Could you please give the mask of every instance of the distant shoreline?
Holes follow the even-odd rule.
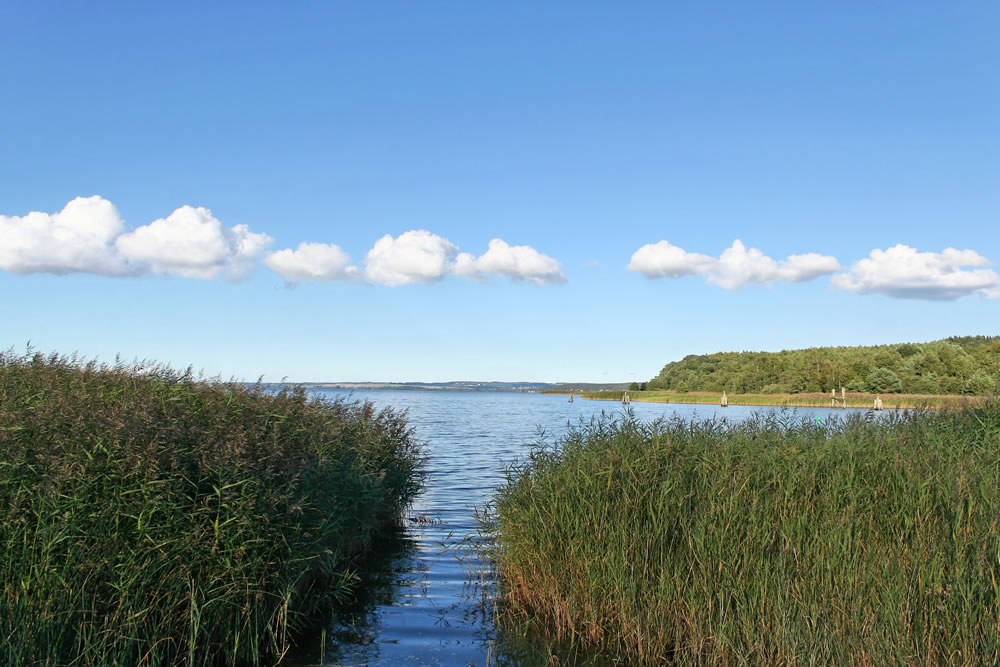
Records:
[[[294,382],[264,383],[275,386],[293,386],[308,389],[375,390],[419,390],[536,393],[560,393],[564,394],[585,392],[608,391],[621,391],[627,389],[628,383],[553,383],[522,381],[518,382],[483,381],[450,381],[446,382]]]
[[[957,408],[980,402],[985,397],[957,395],[872,394],[848,392],[846,396],[846,408],[872,409],[877,395],[882,399],[882,409],[938,409]],[[733,406],[737,405],[765,407],[845,407],[839,393],[835,400],[835,405],[831,405],[831,395],[822,393],[805,393],[801,394],[727,394],[728,405]],[[720,405],[722,393],[708,392],[679,393],[654,391],[638,392],[628,391],[629,400],[639,402],[710,405]],[[621,401],[623,392],[584,392],[575,394],[584,400]]]
[[[630,400],[638,402],[673,404],[720,405],[722,393],[710,392],[688,392],[640,391],[567,389],[559,385],[547,385],[543,383],[484,383],[462,382],[440,383],[321,383],[294,383],[266,383],[278,386],[298,386],[307,389],[331,389],[349,391],[375,390],[440,391],[495,393],[522,393],[573,396],[586,400],[620,402],[624,393],[628,393]],[[985,397],[960,395],[874,394],[847,392],[846,397],[846,408],[872,409],[877,395],[882,398],[882,409],[940,409],[957,408],[978,402]],[[831,406],[831,395],[823,393],[803,393],[799,394],[727,394],[728,404],[758,407],[844,407],[843,401],[838,393],[835,406]]]

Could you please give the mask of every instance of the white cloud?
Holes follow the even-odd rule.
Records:
[[[391,286],[396,286],[416,282],[431,283],[442,279],[453,267],[453,259],[458,248],[447,240],[426,230],[411,230],[395,238],[388,234],[379,239],[367,254],[365,274],[371,280]]]
[[[655,244],[647,244],[638,249],[632,256],[627,269],[641,273],[649,278],[668,277],[676,278],[689,275],[704,274],[718,261],[709,256],[696,253],[690,253],[663,240]]]
[[[880,293],[894,298],[936,300],[951,300],[977,293],[989,298],[1000,298],[1000,276],[992,269],[978,268],[970,270],[961,267],[984,267],[990,262],[973,250],[957,250],[949,247],[940,253],[920,252],[901,243],[885,250],[873,249],[868,257],[855,263],[848,272],[833,276],[832,282],[838,288],[859,293]]]
[[[111,202],[99,196],[72,199],[58,214],[33,212],[23,217],[0,216],[0,269],[18,273],[46,272],[60,275],[73,272],[83,272],[111,276],[138,275],[149,272],[166,274],[173,273],[192,278],[214,278],[224,271],[230,279],[239,279],[252,269],[257,259],[273,241],[268,235],[253,233],[245,224],[226,229],[206,208],[180,207],[169,216],[126,233],[120,214]]]
[[[827,256],[816,253],[807,253],[799,255],[792,255],[779,263],[778,271],[780,279],[792,282],[805,282],[821,276],[833,273],[841,268],[839,263],[833,256]]]
[[[462,253],[457,256],[454,271],[455,275],[480,279],[484,279],[491,274],[498,274],[517,280],[527,280],[539,285],[566,282],[566,278],[562,273],[556,260],[539,252],[531,246],[511,246],[501,239],[497,238],[490,241],[487,252],[477,258],[469,253]]]
[[[266,233],[255,233],[250,231],[248,225],[240,224],[222,232],[229,238],[234,251],[229,260],[227,266],[228,277],[232,280],[239,280],[252,272],[257,262],[268,247],[273,244],[274,239]]]
[[[175,274],[190,278],[212,279],[224,272],[232,279],[240,279],[251,269],[258,258],[274,240],[266,234],[251,233],[245,224],[226,229],[207,208],[183,206],[169,215],[116,238],[115,245],[122,257],[131,262],[147,266],[150,271],[157,274]]]
[[[264,259],[264,263],[271,269],[290,281],[310,280],[315,281],[344,280],[356,278],[359,274],[358,269],[350,265],[350,258],[339,246],[331,244],[303,242],[299,244],[297,250],[286,249],[271,253]]]
[[[841,267],[834,257],[811,253],[790,256],[783,260],[774,260],[755,248],[747,248],[740,240],[736,241],[717,258],[702,254],[689,252],[666,241],[644,245],[633,254],[627,268],[651,278],[697,275],[705,278],[706,282],[731,290],[738,289],[750,283],[768,284],[774,281],[801,282],[832,273]]]
[[[31,212],[22,217],[0,215],[0,269],[17,273],[92,273],[110,276],[134,276],[146,274],[175,275],[199,279],[214,279],[223,275],[237,281],[253,269],[259,259],[289,281],[349,280],[363,277],[361,271],[350,263],[350,257],[336,244],[301,242],[296,249],[285,249],[263,255],[274,241],[268,234],[252,232],[247,225],[225,226],[207,208],[182,206],[165,217],[128,231],[114,204],[99,196],[75,198],[58,213]],[[433,283],[451,273],[484,280],[495,274],[539,284],[566,282],[557,261],[528,246],[512,246],[500,239],[493,239],[484,255],[458,254],[459,248],[449,241],[426,230],[412,230],[395,237],[387,234],[377,241],[366,256],[364,278],[393,287],[414,282]]]
[[[40,272],[62,275],[73,272],[85,272],[111,276],[125,275],[134,271],[115,252],[112,241],[125,229],[120,214],[111,202],[99,196],[74,198],[58,213],[31,212],[22,217],[9,217],[0,215],[0,269],[21,274]]]

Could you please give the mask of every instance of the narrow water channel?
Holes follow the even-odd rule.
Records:
[[[500,392],[460,392],[425,390],[378,390],[351,394],[353,398],[370,400],[378,407],[390,406],[408,411],[408,419],[428,456],[426,488],[411,508],[402,535],[386,551],[353,610],[337,616],[317,639],[308,638],[296,650],[292,664],[329,666],[400,665],[482,666],[492,664],[536,664],[528,657],[510,655],[499,645],[487,602],[492,591],[487,567],[466,548],[466,537],[477,534],[476,508],[484,505],[504,478],[505,468],[528,452],[541,426],[547,433],[549,442],[564,433],[568,425],[604,412],[618,414],[623,407],[616,403],[579,400],[569,403],[566,396]],[[735,421],[763,408],[670,405],[633,402],[630,407],[638,418],[649,421],[660,416],[704,419],[717,415]],[[843,414],[842,410],[799,408],[793,418],[824,418],[832,412]],[[345,392],[316,390],[332,398]]]

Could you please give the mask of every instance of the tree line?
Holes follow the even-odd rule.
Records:
[[[949,337],[933,342],[867,346],[822,347],[774,352],[726,352],[703,355],[688,355],[681,360],[666,364],[659,374],[646,384],[649,390],[694,391],[727,391],[731,393],[801,393],[839,391],[842,386],[849,392],[970,395],[983,395],[998,391],[1000,376],[1000,336]]]

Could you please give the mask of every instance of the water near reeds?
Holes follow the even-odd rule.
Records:
[[[302,640],[294,662],[303,665],[477,665],[539,662],[506,641],[497,643],[497,634],[484,599],[490,593],[484,563],[469,555],[461,541],[477,529],[475,507],[484,505],[504,479],[504,471],[511,462],[526,455],[537,438],[536,426],[546,429],[549,441],[566,433],[567,422],[620,412],[621,405],[592,401],[567,402],[567,396],[512,393],[383,390],[354,393],[354,397],[409,411],[408,420],[426,446],[428,475],[425,490],[412,506],[402,539],[384,554],[384,562],[368,584],[354,613],[341,615],[321,634]],[[770,408],[729,407],[632,403],[632,410],[642,422],[675,414],[686,419],[719,416],[733,421]],[[801,407],[786,418],[827,419],[830,414],[843,415],[846,411]],[[332,397],[342,392],[316,391]]]

